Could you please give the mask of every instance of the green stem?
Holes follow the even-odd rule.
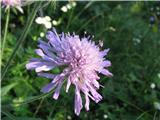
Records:
[[[68,29],[69,28],[72,16],[73,16],[74,9],[74,7],[71,11],[69,18],[68,23],[66,28]]]
[[[35,112],[33,116],[35,117],[37,114],[45,98],[42,98]]]
[[[152,110],[147,110],[149,111],[144,111],[143,113],[138,116],[136,120],[137,120],[141,119],[144,115],[150,112]]]
[[[6,21],[4,33],[4,37],[2,43],[1,58],[3,56],[3,52],[5,47],[6,40],[8,29],[9,22],[10,12],[10,8],[8,8],[7,11]]]
[[[55,90],[52,91],[48,93],[42,94],[37,96],[33,96],[21,102],[14,102],[7,105],[3,105],[1,106],[8,109],[14,107],[12,106],[16,107],[20,107],[22,105],[28,104],[34,102],[38,100],[43,99],[47,97],[52,94],[53,94],[53,91]]]
[[[94,1],[90,1],[89,3],[85,5],[83,9],[69,22],[71,23],[75,21],[75,19],[76,19],[87,9],[92,5]]]
[[[17,52],[21,45],[24,41],[27,35],[32,24],[37,12],[41,5],[42,1],[38,2],[37,2],[33,9],[32,13],[31,13],[24,29],[24,30],[21,35],[17,42],[13,51],[8,61],[7,62],[6,66],[4,68],[1,78],[1,80],[3,80],[10,65],[12,60],[13,60]]]
[[[153,120],[156,120],[157,110],[154,115],[154,116]]]
[[[84,28],[91,22],[101,15],[103,14],[101,13],[97,15],[92,17],[93,18],[91,18],[84,24],[77,30],[77,34],[78,33]]]

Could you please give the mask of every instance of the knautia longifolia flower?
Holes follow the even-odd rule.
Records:
[[[60,90],[65,79],[67,78],[66,92],[68,92],[70,85],[74,85],[75,87],[75,93],[74,110],[76,115],[79,115],[82,108],[83,107],[82,102],[81,93],[83,93],[85,97],[85,107],[88,112],[89,108],[90,98],[97,103],[101,100],[102,100],[102,96],[97,92],[97,89],[99,89],[101,85],[97,81],[101,78],[96,74],[101,73],[107,76],[112,76],[112,72],[111,74],[107,69],[107,67],[111,66],[111,62],[107,60],[105,60],[104,56],[108,54],[109,49],[104,49],[106,50],[101,51],[98,45],[95,45],[95,42],[91,41],[89,37],[80,38],[78,35],[72,34],[74,35],[67,34],[61,33],[63,34],[57,34],[55,29],[52,30],[54,31],[48,31],[46,38],[49,40],[46,42],[39,40],[39,46],[38,44],[39,49],[36,50],[36,53],[42,58],[35,58],[31,59],[29,63],[26,66],[27,69],[32,70],[34,69],[38,74],[40,76],[41,76],[52,79],[51,83],[43,87],[41,91],[44,93],[46,93],[50,91],[55,88],[55,93],[54,91],[53,98],[57,100],[60,93]],[[54,74],[47,72],[58,66],[66,66],[60,74]]]

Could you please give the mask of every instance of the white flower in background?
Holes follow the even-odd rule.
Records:
[[[41,17],[37,17],[35,20],[36,23],[38,24],[42,24],[43,22],[43,18]]]
[[[142,41],[138,38],[133,38],[133,41],[136,46],[138,44]]]
[[[76,2],[69,2],[69,3],[61,7],[61,11],[66,12],[76,6]]]
[[[51,22],[47,22],[44,24],[47,29],[50,29],[52,26]]]
[[[67,118],[69,120],[71,120],[72,119],[70,115],[68,115]]]
[[[105,119],[109,118],[108,117],[108,115],[104,114],[103,117]]]
[[[40,37],[44,37],[45,35],[42,31],[40,34]]]
[[[54,26],[57,26],[62,23],[60,22],[62,21],[61,18],[58,20],[53,20],[52,23]]]
[[[153,89],[156,87],[155,83],[151,83],[150,87]]]
[[[59,23],[55,20],[52,21],[53,25],[55,25],[55,26]]]
[[[111,26],[110,25],[109,30],[115,32],[117,30],[113,27]]]
[[[76,2],[71,2],[71,6],[74,7],[77,5]]]
[[[15,99],[13,99],[13,106],[16,107],[21,107],[19,106],[21,105],[16,103],[20,103],[24,102],[24,98],[23,97],[19,97]]]
[[[160,110],[160,103],[159,102],[155,102],[153,103],[155,108],[155,109]]]
[[[64,12],[68,12],[66,11],[68,10],[66,6],[64,6],[60,9]]]
[[[69,9],[73,8],[72,7],[70,4],[68,4],[65,6]]]
[[[158,75],[158,78],[160,78],[160,73],[156,74]]]
[[[52,27],[51,18],[48,16],[44,16],[46,17],[37,17],[35,21],[37,24],[42,24],[48,29],[50,29]]]

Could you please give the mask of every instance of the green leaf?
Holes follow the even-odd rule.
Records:
[[[11,89],[17,85],[17,83],[13,83],[11,84],[10,84],[1,88],[1,96],[3,96],[7,94]]]

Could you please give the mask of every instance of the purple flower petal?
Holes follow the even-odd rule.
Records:
[[[70,78],[68,78],[66,90],[67,93],[69,89],[69,88],[71,84],[71,82]]]
[[[108,48],[109,49],[105,49],[105,50],[100,52],[100,56],[102,57],[106,56],[110,49]]]
[[[100,72],[103,74],[110,77],[114,75],[106,69],[104,69]]]
[[[52,61],[50,62],[54,61],[54,59],[44,54],[44,52],[40,49],[36,49],[35,52],[45,60],[48,61]]]
[[[111,66],[111,62],[107,60],[105,61],[103,61],[102,65],[103,67],[107,67]]]
[[[59,80],[59,83],[57,87],[53,96],[54,99],[57,100],[59,96],[60,90],[63,83],[62,79],[60,82]]]
[[[85,107],[88,112],[89,110],[89,105],[90,101],[88,95],[85,94],[86,104],[85,102]]]
[[[37,72],[48,71],[54,68],[56,66],[50,66],[45,65],[35,68],[36,73]]]
[[[26,63],[26,67],[29,71],[30,68],[31,70],[41,66],[44,64],[41,62],[31,62],[27,64]]]
[[[93,99],[97,104],[101,99],[102,101],[102,96],[96,91],[92,85],[89,84],[91,83],[86,83],[94,99]]]
[[[55,78],[56,75],[54,74],[44,73],[40,72],[42,73],[38,73],[38,76],[45,77],[51,79]]]
[[[50,42],[52,46],[53,46],[55,50],[60,51],[61,51],[61,43],[60,45],[61,42],[59,37],[56,32],[48,31],[46,37]]]
[[[55,88],[56,84],[54,83],[50,83],[48,84],[41,89],[41,92],[45,93],[49,92],[53,89]]]
[[[49,45],[46,45],[42,43],[38,45],[40,49],[41,48],[44,52],[45,54],[51,58],[54,58],[55,57],[54,50],[49,47]]]
[[[82,104],[82,100],[79,89],[76,87],[75,94],[75,109],[74,110],[76,115],[79,115],[81,110],[83,106]]]

